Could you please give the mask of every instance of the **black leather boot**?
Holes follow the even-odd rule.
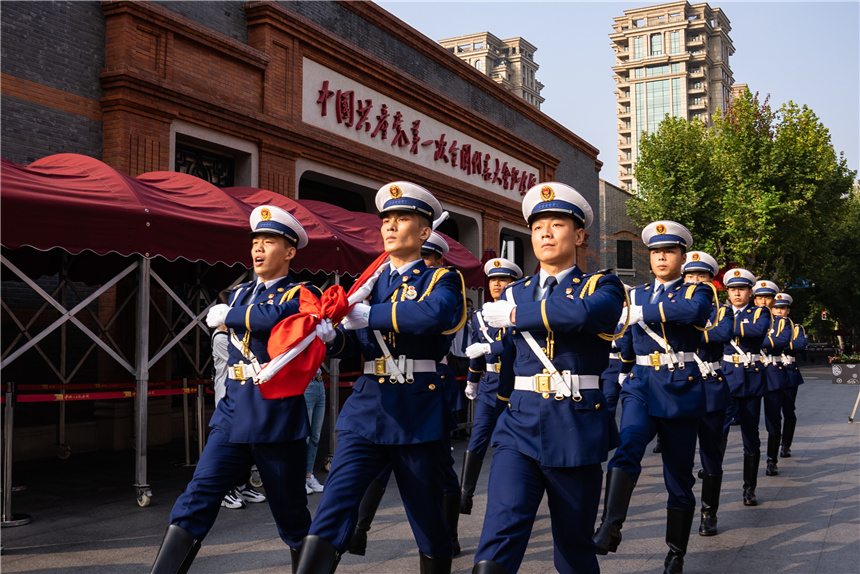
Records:
[[[607,471],[603,514],[601,524],[593,538],[596,545],[596,552],[600,555],[605,555],[609,552],[615,552],[621,540],[621,529],[626,516],[633,489],[635,485],[629,474],[621,468],[614,467]]]
[[[482,560],[474,565],[472,572],[472,574],[508,574],[507,570],[501,565],[491,560]]]
[[[151,574],[186,574],[200,548],[200,541],[196,540],[189,532],[178,526],[170,524],[166,531],[151,570]]]
[[[755,490],[757,485],[757,475],[760,459],[760,455],[744,455],[743,486],[743,504],[746,506],[756,506],[757,502]]]
[[[669,551],[664,562],[664,574],[681,574],[683,571],[684,557],[686,553],[693,519],[695,511],[692,509],[687,510],[668,508],[667,513],[666,542],[669,547]]]
[[[791,457],[791,446],[796,427],[796,420],[792,421],[784,421],[782,437],[782,448],[780,453],[780,457],[787,458]]]
[[[359,506],[358,517],[347,551],[352,554],[364,556],[366,551],[367,541],[367,534],[380,504],[385,491],[385,486],[378,479],[373,479],[365,492]]]
[[[291,573],[296,574],[298,565],[299,551],[294,549],[290,546],[291,564]]]
[[[298,554],[297,564],[293,572],[296,574],[331,574],[335,572],[338,563],[340,559],[340,555],[332,544],[320,537],[315,535],[307,535],[302,542],[302,547]]]
[[[420,566],[420,574],[450,574],[452,566],[452,557],[438,558],[432,558],[423,553],[419,552]]]
[[[712,536],[717,535],[717,511],[719,507],[719,502],[721,487],[722,475],[712,475],[705,473],[703,478],[701,500],[701,522],[698,533],[702,536]]]
[[[444,515],[450,531],[453,550],[453,556],[457,556],[462,552],[458,538],[458,528],[460,504],[461,500],[460,496],[454,495],[447,495],[443,497],[443,507]]]
[[[463,469],[461,475],[462,479],[461,488],[461,496],[459,508],[459,513],[470,515],[473,504],[473,496],[480,473],[482,467],[483,459],[479,457],[472,451],[467,450],[464,454]]]
[[[779,474],[777,466],[779,448],[781,439],[780,435],[768,433],[767,451],[766,472],[766,476],[774,476]]]

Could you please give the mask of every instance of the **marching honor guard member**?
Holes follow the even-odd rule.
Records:
[[[619,278],[605,272],[586,274],[576,266],[576,249],[585,241],[585,230],[593,220],[592,210],[584,198],[572,187],[555,182],[532,186],[523,199],[523,214],[531,229],[532,246],[540,265],[539,275],[510,284],[501,300],[484,304],[482,317],[490,327],[506,329],[500,363],[498,398],[503,410],[497,422],[492,445],[496,447],[490,471],[487,508],[473,572],[479,574],[516,573],[521,565],[539,505],[547,493],[553,534],[554,566],[561,574],[600,572],[591,536],[598,506],[602,474],[601,463],[617,443],[617,431],[600,388],[599,375],[606,367],[610,344],[626,295]]]
[[[496,409],[500,360],[503,348],[502,338],[507,329],[490,327],[483,318],[483,311],[479,309],[471,317],[471,343],[466,349],[466,353],[470,360],[467,382],[466,397],[476,402],[470,440],[464,455],[459,513],[471,514],[474,493],[483,463],[498,416]],[[488,278],[489,294],[494,302],[499,300],[505,288],[512,282],[522,277],[522,270],[514,263],[504,258],[492,258],[484,264],[484,271]]]
[[[651,267],[656,279],[654,283],[635,287],[631,293],[628,314],[630,328],[618,344],[622,357],[629,360],[635,356],[635,364],[621,391],[622,412],[620,427],[621,442],[608,465],[602,522],[594,537],[599,555],[616,551],[632,493],[641,472],[641,461],[648,443],[657,435],[661,441],[664,481],[668,492],[666,538],[669,549],[664,565],[664,573],[682,572],[695,507],[693,467],[698,423],[707,411],[702,375],[694,358],[702,331],[706,327],[714,298],[712,288],[702,284],[683,284],[682,272],[686,252],[692,243],[692,236],[684,226],[672,221],[656,221],[645,227],[641,237],[649,250]]]
[[[721,364],[724,346],[734,334],[734,315],[731,306],[720,306],[714,288],[714,305],[712,305],[708,328],[703,330],[695,359],[702,374],[706,405],[706,414],[698,424],[699,455],[702,466],[699,476],[702,480],[700,536],[712,536],[717,534],[717,517],[723,472],[722,465],[727,439],[724,429],[727,407],[730,401],[730,391]],[[683,267],[684,284],[705,283],[710,285],[719,268],[716,260],[706,252],[692,251],[687,254],[687,260]]]
[[[389,463],[385,468],[370,484],[359,505],[357,522],[346,552],[358,555],[366,555],[367,534],[380,504],[392,472],[392,467]],[[454,458],[449,454],[448,461],[443,473],[443,508],[452,538],[453,556],[459,555],[461,550],[458,538],[460,487],[454,468]],[[455,414],[457,402],[459,398],[459,385],[454,374],[444,357],[438,364],[437,375],[447,403],[448,425],[453,431],[457,425]],[[448,243],[441,235],[434,231],[421,248],[421,256],[428,269],[442,267],[444,255],[450,250]],[[451,433],[443,435],[446,451],[451,452]]]
[[[771,329],[762,344],[761,357],[764,367],[767,389],[764,398],[764,408],[766,429],[768,433],[766,471],[767,476],[778,475],[778,455],[781,438],[780,434],[782,423],[781,417],[784,392],[789,386],[788,374],[782,362],[782,357],[785,348],[789,347],[792,336],[791,323],[786,319],[771,313]],[[773,281],[759,281],[753,291],[756,305],[772,309],[779,288]]]
[[[760,452],[759,423],[761,411],[761,402],[766,390],[766,382],[760,355],[763,342],[771,327],[771,315],[767,307],[757,307],[751,303],[752,288],[756,281],[755,276],[746,269],[735,268],[727,271],[723,280],[728,292],[728,298],[734,310],[734,336],[724,347],[722,366],[732,394],[732,400],[725,424],[725,432],[728,433],[731,420],[736,413],[740,421],[744,458],[743,483],[743,503],[747,506],[757,506],[756,489]]]
[[[310,427],[302,394],[278,399],[264,399],[252,379],[269,359],[267,345],[272,329],[281,321],[299,311],[299,285],[289,275],[290,263],[296,252],[307,244],[308,238],[300,223],[289,213],[275,206],[259,206],[251,212],[251,256],[257,280],[234,287],[228,303],[215,305],[208,313],[207,323],[212,329],[226,324],[231,338],[225,396],[220,400],[209,424],[212,429],[191,481],[170,512],[170,523],[152,568],[152,574],[173,574],[187,572],[204,538],[214,523],[224,497],[240,477],[245,479],[252,464],[256,464],[266,488],[266,496],[281,539],[290,547],[294,569],[298,551],[310,524],[305,487],[306,438]]]
[[[792,333],[791,341],[788,347],[784,349],[781,359],[784,368],[788,376],[788,386],[784,391],[782,406],[783,420],[783,427],[781,435],[781,445],[780,456],[784,458],[791,457],[791,448],[797,420],[795,406],[798,386],[804,382],[796,361],[796,355],[807,348],[807,340],[803,326],[795,323],[789,318],[790,310],[794,299],[786,293],[777,293],[771,311],[776,316],[788,319]]]
[[[357,303],[328,338],[330,356],[343,358],[359,351],[365,357],[364,372],[358,379],[337,420],[337,445],[331,468],[309,535],[304,540],[297,571],[302,574],[328,574],[333,572],[354,531],[359,503],[372,480],[390,463],[418,546],[421,571],[430,574],[451,572],[452,540],[443,509],[443,472],[451,457],[442,438],[449,432],[447,405],[437,374],[437,365],[447,352],[451,335],[465,324],[465,286],[460,272],[448,268],[428,269],[421,257],[421,245],[430,238],[434,219],[443,211],[437,199],[424,188],[406,181],[384,185],[375,196],[382,223],[381,233],[388,262],[375,270],[379,276],[369,293],[369,304]]]

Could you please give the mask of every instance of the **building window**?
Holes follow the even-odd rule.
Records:
[[[477,42],[473,44],[475,50],[479,50],[484,48],[484,43],[482,42]]]
[[[693,83],[693,88],[697,89],[701,88],[701,82],[697,81]]]
[[[676,62],[671,64],[671,73],[680,73],[681,71],[681,64]]]
[[[630,120],[626,120],[625,125],[626,129],[630,129],[631,125],[631,124]]]
[[[626,171],[626,172],[628,175],[632,175],[633,173],[633,169],[631,166],[627,166]]]
[[[626,144],[631,144],[631,136],[627,135],[629,136],[626,136],[625,141]]]
[[[616,240],[617,265],[617,269],[633,270],[633,243],[631,240],[623,239]]]
[[[645,20],[646,19],[642,18],[641,19],[637,19],[632,21],[633,28],[634,27],[643,27],[645,24]]]
[[[626,158],[627,160],[631,160],[632,158],[632,153],[631,151],[627,151],[626,154]]]
[[[643,48],[642,43],[643,37],[635,37],[633,40],[634,49],[633,60],[640,59],[643,57]]]
[[[635,68],[634,71],[634,77],[637,78],[642,78],[644,75],[644,68],[639,67],[641,68]]]
[[[650,56],[658,56],[663,55],[662,34],[652,34],[650,37]]]
[[[700,68],[698,67],[695,67],[691,68],[690,72],[694,74],[698,74],[700,72]]]
[[[481,60],[477,60],[475,63],[475,68],[480,71],[482,69],[482,65]]]
[[[670,54],[676,54],[680,53],[680,49],[679,32],[675,31],[670,33]]]
[[[510,260],[517,264],[521,269],[524,268],[524,253],[523,240],[520,238],[513,235],[502,233],[500,236],[500,240],[501,252],[500,257]]]
[[[219,187],[234,187],[235,162],[233,158],[183,144],[177,142],[175,153],[175,171],[192,175]]]
[[[246,186],[258,186],[258,149],[255,143],[196,125],[176,120],[171,123],[170,161],[167,170],[193,175],[219,187]]]
[[[701,97],[694,97],[693,100],[693,104],[696,105],[700,104],[701,102]]]

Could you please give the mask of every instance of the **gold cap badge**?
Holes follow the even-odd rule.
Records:
[[[554,199],[554,190],[549,186],[547,185],[542,187],[540,192],[540,196],[543,201],[550,201]]]
[[[692,255],[692,259],[695,263],[696,262],[700,260],[700,258],[699,254],[695,253]]]
[[[766,282],[762,281],[760,286],[763,287],[767,287],[767,286]]]
[[[499,260],[495,260],[493,263],[493,265],[495,268],[499,268],[501,267],[501,263]]]
[[[656,227],[656,232],[659,234],[664,234],[666,230],[665,226],[662,224],[658,224]]]
[[[267,208],[263,208],[260,213],[261,220],[264,221],[269,221],[271,218],[271,213]]]
[[[733,277],[740,277],[741,275],[740,271],[736,270],[733,275],[735,276]]]
[[[776,299],[780,300],[782,299],[782,295],[780,294],[779,293],[776,297]]]
[[[400,188],[396,185],[392,185],[389,190],[389,194],[391,198],[396,199],[400,198],[402,196],[402,192]]]

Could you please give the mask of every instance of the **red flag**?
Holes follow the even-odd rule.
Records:
[[[355,303],[367,298],[375,285],[379,269],[388,262],[388,255],[384,252],[362,274],[355,282],[347,295],[339,284],[327,288],[319,301],[307,288],[301,287],[299,291],[300,304],[298,312],[278,323],[271,332],[267,348],[271,361],[265,365],[255,380],[263,397],[267,399],[281,398],[303,394],[309,383],[324,359],[326,351],[325,345],[315,334],[315,328],[324,319],[330,319],[335,326],[343,319]]]

